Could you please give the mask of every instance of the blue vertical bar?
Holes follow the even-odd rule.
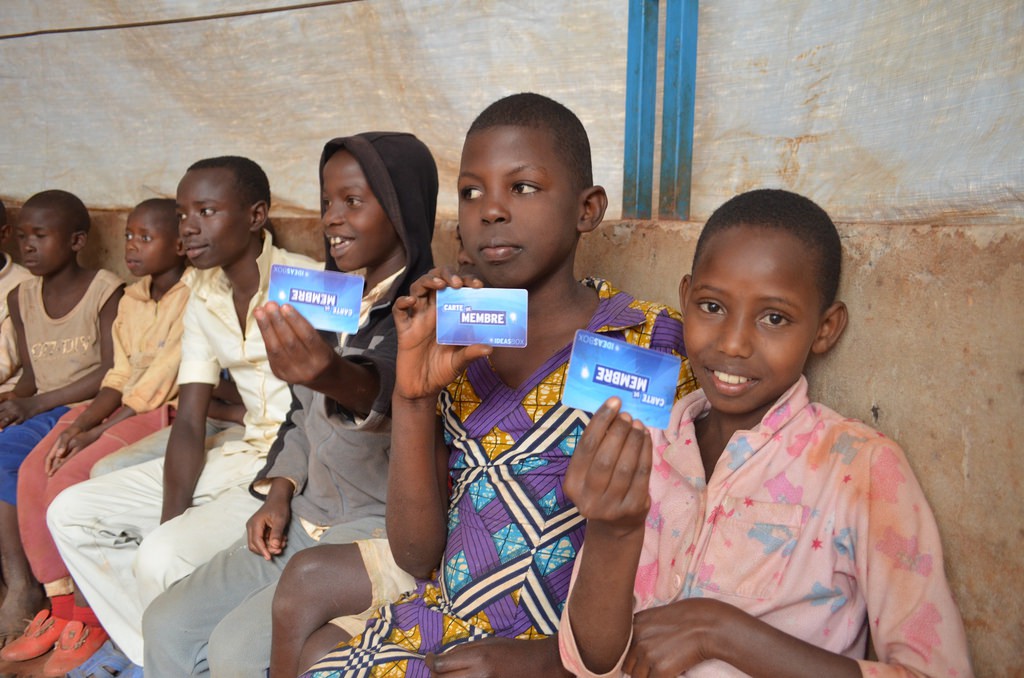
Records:
[[[623,218],[650,218],[652,210],[654,138],[657,75],[658,19],[658,0],[630,0],[628,33],[625,126],[625,148],[623,190]]]
[[[659,194],[659,217],[664,219],[688,220],[690,211],[690,189],[691,185],[697,48],[698,0],[667,0],[663,95],[662,130]]]

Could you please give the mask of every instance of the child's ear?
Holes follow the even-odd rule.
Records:
[[[847,308],[843,302],[837,301],[830,306],[822,315],[817,335],[811,347],[812,353],[819,354],[825,353],[835,345],[845,329],[848,318]]]
[[[87,240],[87,232],[83,231],[76,231],[71,234],[71,248],[73,252],[79,252],[85,247]]]
[[[602,220],[608,205],[608,199],[604,188],[600,186],[591,186],[580,193],[580,213],[577,228],[578,233],[586,233],[595,230]]]
[[[263,229],[266,224],[268,217],[268,204],[264,201],[260,200],[253,204],[250,209],[251,221],[250,231],[255,233]]]
[[[686,299],[687,295],[688,295],[691,278],[690,274],[685,274],[682,278],[679,285],[679,311],[685,322]]]
[[[183,239],[179,237],[176,241],[176,246],[175,251],[178,256],[186,256],[186,250]]]

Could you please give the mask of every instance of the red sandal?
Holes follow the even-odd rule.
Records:
[[[0,650],[0,659],[11,662],[27,661],[42,656],[52,649],[69,621],[51,616],[50,610],[45,609],[38,612],[21,636]]]

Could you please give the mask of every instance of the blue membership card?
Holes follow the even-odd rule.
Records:
[[[527,322],[528,294],[525,289],[465,288],[458,289],[446,288],[437,292],[436,301],[437,314],[436,335],[438,344],[460,345],[485,344],[494,346],[523,347],[527,346]]]
[[[575,335],[562,398],[565,405],[593,413],[610,397],[617,396],[622,402],[621,409],[650,427],[662,429],[668,427],[681,365],[679,356],[643,348],[598,334],[580,330]]]
[[[314,327],[321,330],[352,334],[358,330],[360,307],[365,280],[360,276],[333,271],[317,270],[276,264],[271,266],[268,301],[291,305]]]

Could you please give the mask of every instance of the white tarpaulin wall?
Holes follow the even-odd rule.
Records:
[[[284,0],[47,0],[5,0],[0,7],[0,89],[4,119],[0,145],[0,196],[19,202],[44,187],[74,190],[92,207],[124,208],[152,195],[172,195],[184,168],[201,157],[227,153],[248,155],[262,164],[270,176],[276,211],[314,212],[317,202],[316,163],[321,146],[330,137],[371,129],[412,130],[434,150],[441,173],[440,213],[455,214],[455,176],[464,131],[476,113],[492,100],[511,92],[533,90],[558,98],[578,113],[592,136],[596,180],[608,188],[615,218],[621,199],[628,4],[625,0],[511,1],[366,0],[300,8]],[[707,0],[700,7],[692,219],[704,219],[717,204],[736,192],[763,185],[791,187],[821,201],[838,219],[875,221],[1023,217],[1024,5],[1016,0],[937,2],[875,0],[853,5],[822,0]],[[28,33],[154,22],[245,12],[254,14],[87,32]]]

